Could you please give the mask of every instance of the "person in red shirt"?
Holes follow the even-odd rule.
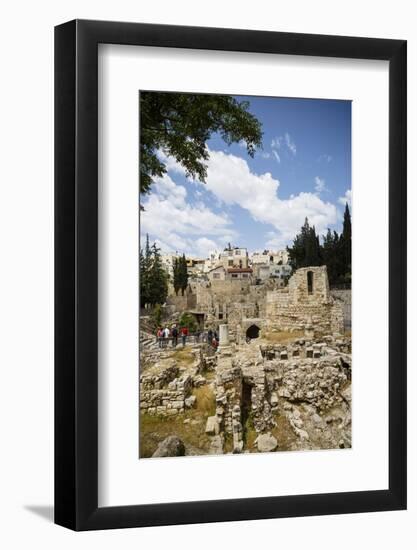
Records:
[[[182,327],[181,331],[182,343],[183,347],[184,347],[186,343],[186,339],[188,335],[188,328],[186,327]]]
[[[214,337],[213,336],[212,342],[212,346],[214,349],[216,351],[218,347],[218,340]]]

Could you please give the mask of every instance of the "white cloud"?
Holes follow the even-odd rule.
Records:
[[[283,141],[283,137],[282,136],[278,136],[280,137],[273,138],[271,142],[271,148],[276,149],[280,149],[281,145]]]
[[[212,195],[217,207],[237,205],[246,210],[255,221],[272,225],[273,229],[268,236],[269,240],[265,243],[266,247],[282,247],[291,242],[294,236],[298,232],[306,216],[319,235],[338,221],[338,213],[335,205],[322,200],[317,193],[303,192],[285,199],[279,197],[280,182],[268,172],[257,174],[251,171],[246,160],[237,156],[219,151],[209,151],[210,155],[207,165],[207,184],[196,181],[197,189],[204,190],[204,196]],[[237,234],[226,212],[214,213],[202,202],[192,205],[186,202],[187,192],[184,186],[175,184],[168,174],[161,178],[156,178],[152,193],[144,204],[145,210],[141,215],[141,227],[142,235],[148,232],[164,244],[163,250],[178,250],[199,256],[214,249],[221,248],[226,242],[236,242]],[[322,189],[326,182],[317,176],[315,180],[316,188]],[[166,157],[169,164],[174,172],[179,172],[178,167]]]
[[[272,154],[273,154],[277,162],[280,163],[281,161],[281,159],[278,153],[276,152],[278,151],[272,150]]]
[[[343,205],[348,204],[349,208],[351,208],[352,204],[352,194],[351,189],[347,189],[344,196],[338,198],[338,202]]]
[[[319,177],[320,176],[316,176],[314,179],[315,185],[315,192],[318,194],[328,190],[325,184],[325,180],[324,179]]]
[[[332,156],[327,154],[323,154],[319,156],[317,160],[319,162],[323,162],[330,163],[332,160]]]
[[[210,151],[210,157],[208,163],[207,181],[206,186],[218,199],[227,205],[238,205],[248,211],[255,221],[270,224],[275,227],[274,240],[281,245],[291,241],[304,221],[305,217],[309,218],[310,224],[315,226],[318,233],[325,231],[327,227],[337,222],[337,210],[335,205],[321,200],[316,194],[304,192],[286,199],[280,199],[278,193],[280,182],[267,172],[259,175],[250,171],[247,161],[239,157],[219,151]],[[266,243],[268,247],[272,243]]]
[[[264,151],[263,150],[260,154],[261,157],[265,159],[269,159],[271,156],[272,155],[268,152]]]
[[[205,258],[209,256],[211,252],[219,248],[218,243],[211,239],[204,237],[200,237],[195,242],[195,248],[198,256]]]
[[[295,143],[292,140],[288,132],[286,133],[285,134],[285,142],[290,152],[295,156],[297,151]]]
[[[161,162],[163,162],[166,166],[166,168],[168,172],[172,172],[184,175],[186,174],[186,172],[185,168],[181,164],[177,162],[175,158],[171,156],[169,156],[161,149],[157,151],[157,156]]]
[[[186,202],[187,192],[184,186],[175,184],[168,174],[160,178],[155,178],[151,193],[143,203],[144,210],[140,215],[141,234],[142,238],[147,233],[156,240],[164,252],[175,251],[198,255],[207,250],[217,248],[217,243],[208,237],[221,238],[226,234],[236,237],[236,233],[231,225],[231,221],[226,213],[216,214],[201,202],[193,206]]]
[[[281,156],[276,152],[284,149],[289,155],[296,156],[297,150],[295,143],[287,131],[283,136],[278,136],[272,139],[271,144],[272,152],[279,164],[281,161]]]

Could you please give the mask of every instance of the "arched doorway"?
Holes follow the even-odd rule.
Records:
[[[247,329],[246,334],[246,338],[249,339],[254,339],[259,337],[259,331],[260,331],[259,327],[255,325],[252,325]]]

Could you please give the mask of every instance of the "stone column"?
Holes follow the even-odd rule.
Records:
[[[229,338],[228,325],[226,324],[223,324],[219,325],[219,346],[222,347],[229,346]]]
[[[308,316],[307,321],[304,327],[304,333],[306,338],[310,339],[314,339],[315,333],[315,332],[311,316]]]

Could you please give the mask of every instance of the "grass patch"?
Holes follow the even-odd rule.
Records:
[[[253,419],[250,413],[243,429],[243,436],[244,446],[247,451],[254,452],[258,450],[255,444],[255,441],[258,435],[256,431],[253,423]]]
[[[202,454],[207,454],[209,449],[210,441],[209,437],[205,433],[205,419],[199,415],[187,413],[177,415],[173,417],[162,417],[140,413],[140,458],[147,458],[152,456],[160,442],[170,435],[177,435],[184,443],[187,448],[191,447],[198,450]],[[190,420],[200,420],[199,424],[194,424],[190,423],[184,424],[184,420],[188,418]]]
[[[192,393],[196,396],[197,400],[194,408],[188,410],[184,413],[169,417],[151,415],[144,413],[140,413],[139,424],[140,422],[140,458],[146,458],[151,457],[160,442],[170,435],[177,435],[184,443],[187,449],[191,447],[196,454],[208,454],[211,438],[205,434],[205,429],[207,417],[215,414],[216,405],[214,392],[210,386],[205,385],[194,389]],[[190,423],[183,424],[186,419],[190,420]]]
[[[304,338],[304,332],[300,331],[286,332],[288,331],[281,331],[279,332],[269,332],[263,335],[263,339],[270,343],[288,343],[292,341],[300,338]]]
[[[192,394],[196,396],[197,400],[196,399],[195,410],[203,415],[207,416],[206,417],[214,415],[216,410],[216,405],[215,396],[212,388],[208,384],[197,388],[194,388]]]
[[[278,445],[278,451],[286,451],[291,450],[293,444],[297,441],[297,437],[292,428],[290,423],[288,419],[285,415],[279,414],[274,417],[277,424],[271,431],[272,435],[277,439]]]
[[[187,347],[182,348],[173,350],[171,354],[171,358],[175,360],[184,365],[190,365],[194,362],[195,358],[193,353],[192,352],[191,348]]]
[[[233,451],[233,438],[232,434],[225,432],[224,435],[224,443],[223,447],[224,453],[232,453]]]
[[[209,371],[203,371],[202,374],[208,381],[210,381],[214,380],[216,376],[216,372],[213,370]]]

